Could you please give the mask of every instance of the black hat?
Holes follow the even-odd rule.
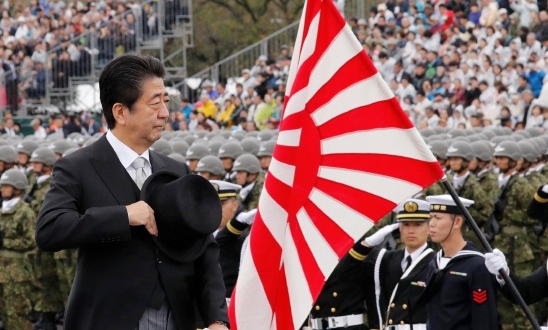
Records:
[[[196,259],[205,249],[209,242],[208,238],[220,225],[222,214],[221,204],[217,192],[209,181],[198,175],[188,175],[184,176],[170,171],[158,171],[149,176],[143,184],[140,197],[153,209],[158,229],[158,237],[153,239],[162,253],[177,261],[184,262]]]

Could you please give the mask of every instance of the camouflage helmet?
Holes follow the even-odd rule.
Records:
[[[16,151],[15,148],[9,145],[3,145],[5,146],[0,146],[0,161],[2,161],[6,163],[16,163],[18,160],[18,156]]]
[[[261,144],[259,150],[257,154],[257,157],[272,156],[273,154],[274,148],[276,144],[276,142],[271,140],[270,141],[266,141],[262,143]]]
[[[256,138],[252,137],[246,137],[240,141],[240,143],[245,153],[249,153],[255,155],[258,153],[260,147],[260,143],[259,142]]]
[[[428,127],[420,130],[419,133],[424,137],[428,137],[437,134],[432,128],[428,128]]]
[[[528,132],[531,137],[537,137],[543,134],[543,131],[538,127],[528,127],[530,128],[526,128],[525,131]]]
[[[161,132],[161,138],[166,139],[164,140],[169,140],[173,137],[175,136],[173,131],[167,131],[165,130]]]
[[[492,138],[491,137],[490,142],[491,146],[495,147],[502,142],[508,140],[510,140],[510,137],[508,136],[496,136]]]
[[[168,157],[177,161],[182,162],[180,163],[185,163],[186,161],[186,157],[180,154],[175,152],[167,156]]]
[[[185,156],[187,160],[198,160],[207,155],[209,155],[209,151],[207,147],[207,146],[200,144],[195,144],[191,146],[190,146]]]
[[[536,146],[532,144],[533,143],[527,140],[523,140],[518,142],[519,147],[521,151],[522,158],[529,162],[533,163],[538,161],[538,157],[539,155]]]
[[[224,171],[224,167],[222,161],[217,157],[213,155],[207,155],[200,159],[198,163],[195,171],[198,172],[208,172],[214,175],[222,175]]]
[[[246,137],[246,136],[245,132],[241,131],[235,131],[237,132],[233,132],[231,136],[230,135],[229,140],[233,140],[240,141],[244,138]]]
[[[516,142],[512,140],[506,140],[501,142],[496,146],[494,151],[493,156],[506,157],[507,157],[513,160],[517,161],[522,159],[521,150],[517,142]]]
[[[247,132],[245,137],[251,137],[256,139],[258,137],[259,133],[259,131],[251,131]]]
[[[170,143],[166,139],[162,138],[154,142],[150,148],[151,150],[156,152],[162,155],[166,156],[172,153],[173,149]]]
[[[38,147],[31,155],[31,159],[30,157],[29,162],[43,163],[44,165],[51,166],[55,162],[56,158],[54,151],[52,149],[45,147]]]
[[[539,137],[537,137],[532,140],[535,142],[540,153],[540,155],[546,155],[548,152],[548,143],[543,139]]]
[[[199,138],[195,139],[193,143],[192,144],[192,145],[199,144],[203,145],[208,146],[209,142],[204,138]]]
[[[465,136],[467,135],[465,131],[461,129],[452,129],[447,132],[447,133],[451,138],[455,138],[459,136]]]
[[[242,147],[238,142],[234,141],[229,141],[224,144],[221,147],[218,152],[218,157],[222,159],[223,158],[230,158],[234,160],[244,153],[244,151]]]
[[[22,172],[17,169],[10,169],[6,171],[0,176],[0,185],[10,185],[12,186],[16,189],[23,190],[27,187],[28,183],[28,179],[26,175]]]
[[[258,136],[257,139],[262,142],[264,141],[268,141],[269,140],[274,136],[274,132],[270,130],[265,130],[267,129],[260,131]]]
[[[221,131],[220,135],[226,139],[229,139],[231,137],[232,133],[232,132],[225,130],[223,131]]]
[[[34,141],[30,140],[22,140],[16,147],[16,149],[17,153],[21,153],[25,154],[30,157],[33,151],[39,147],[38,143]]]
[[[482,141],[475,141],[470,144],[474,154],[474,157],[478,159],[480,161],[489,161],[491,160],[493,155],[493,151],[489,145]]]
[[[76,146],[78,145],[71,141],[65,140],[55,140],[50,144],[49,148],[55,153],[61,155],[67,150],[74,147],[78,147]]]
[[[68,139],[67,140],[79,145],[82,145],[86,140],[85,136],[80,133],[76,132],[73,132],[68,135],[66,139]]]
[[[432,139],[428,144],[428,146],[433,154],[437,157],[441,159],[446,159],[447,149],[447,145],[444,141],[440,140],[436,140],[432,141]]]
[[[245,171],[252,174],[261,172],[261,166],[259,161],[257,157],[254,155],[247,153],[240,156],[235,160],[234,165],[232,169],[234,171]]]
[[[221,141],[217,140],[213,140],[209,142],[208,148],[209,150],[211,155],[213,155],[217,156],[219,151],[219,150],[224,143]]]
[[[474,159],[474,153],[471,147],[469,142],[465,141],[454,141],[447,150],[446,156],[447,158],[452,157],[459,157],[465,159],[465,160],[470,161]]]
[[[524,140],[527,138],[525,135],[521,134],[511,134],[513,135],[509,135],[510,139],[517,142]]]
[[[187,135],[183,137],[183,139],[189,146],[193,144],[193,143],[197,138],[193,135]]]
[[[525,138],[529,138],[532,137],[529,131],[525,130],[520,130],[513,132],[512,135],[521,135],[525,137]]]
[[[180,140],[182,141],[176,141],[174,142],[170,141],[171,145],[172,148],[174,153],[178,153],[184,156],[188,150],[189,149],[189,145],[184,141]]]
[[[486,128],[488,129],[484,129],[481,133],[486,136],[488,140],[498,135],[496,133],[493,129]]]

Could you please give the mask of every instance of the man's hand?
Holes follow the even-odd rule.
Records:
[[[392,233],[394,230],[398,229],[400,224],[399,223],[395,223],[386,226],[379,230],[377,232],[370,236],[366,238],[365,239],[362,243],[364,246],[370,247],[374,247],[382,243],[388,235]]]
[[[157,226],[155,221],[154,212],[152,208],[144,201],[140,201],[133,204],[126,206],[128,214],[129,222],[130,226],[139,226],[143,225],[151,235],[158,236],[158,231]]]
[[[218,324],[219,323],[214,323],[210,325],[209,325],[207,329],[212,330],[229,330],[226,326]]]

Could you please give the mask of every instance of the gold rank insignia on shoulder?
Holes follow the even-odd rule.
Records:
[[[453,275],[463,276],[467,276],[467,273],[458,272],[454,271],[450,271],[450,274]]]
[[[412,201],[408,201],[410,202],[405,203],[404,207],[405,211],[409,213],[413,213],[417,211],[418,209],[418,204]]]

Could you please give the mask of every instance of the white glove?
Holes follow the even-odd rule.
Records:
[[[540,329],[543,330],[548,330],[548,327],[544,326],[541,326]]]
[[[485,265],[489,272],[493,274],[494,275],[499,275],[499,270],[504,269],[508,274],[508,267],[504,254],[498,249],[494,249],[492,253],[485,253]]]
[[[398,229],[400,224],[398,223],[393,223],[395,224],[388,225],[382,228],[372,235],[366,238],[365,237],[365,242],[371,247],[377,246],[383,242],[387,236],[391,234],[394,230]]]
[[[541,189],[543,192],[548,194],[548,185],[546,185],[542,186],[542,189]]]
[[[253,209],[253,210],[246,212],[242,212],[236,216],[236,220],[239,222],[244,223],[250,225],[254,222],[257,209]]]

